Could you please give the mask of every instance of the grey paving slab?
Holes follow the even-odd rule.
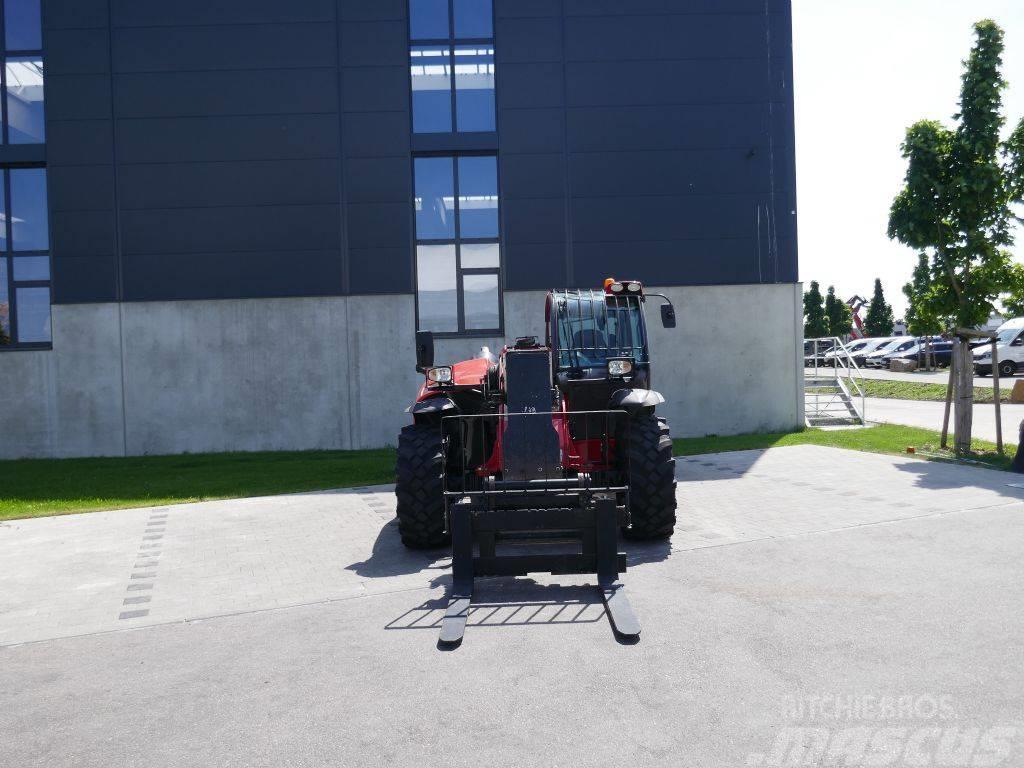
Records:
[[[110,632],[127,593],[113,590],[100,632],[56,638],[53,623],[39,622],[34,635],[48,639],[0,648],[0,766],[434,766],[514,766],[1003,765],[1024,764],[1024,666],[1019,663],[1024,625],[1024,504],[1005,473],[810,447],[726,454],[679,461],[682,524],[671,542],[631,547],[627,587],[644,627],[639,645],[618,645],[585,578],[482,580],[463,647],[443,653],[435,645],[447,581],[444,558],[410,556],[399,549],[385,514],[372,510],[364,496],[386,502],[388,489],[169,508],[166,552],[148,609],[166,621],[147,627],[150,615],[119,620],[134,629]],[[0,558],[21,552],[12,540],[56,547],[58,525],[2,529]],[[60,589],[36,587],[35,598],[0,616],[9,633],[62,598]],[[122,586],[142,529],[125,524],[125,555],[117,572]],[[959,763],[939,748],[947,738],[970,742]],[[911,707],[886,714],[885,702],[910,701]],[[111,521],[96,517],[105,537],[115,536]],[[897,751],[890,755],[873,746],[875,738]],[[332,553],[337,567],[320,575]]]

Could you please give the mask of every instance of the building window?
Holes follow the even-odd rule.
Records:
[[[2,80],[3,144],[40,144],[45,141],[44,114],[44,72],[42,52],[40,6],[39,0],[3,0],[3,66],[0,70]]]
[[[9,347],[50,346],[51,336],[50,300],[51,295],[46,173],[43,167],[4,169],[2,173],[3,194],[2,205],[3,226],[0,235],[0,343]]]
[[[414,161],[415,186],[416,269],[418,328],[439,333],[501,334],[500,254],[499,239],[499,203],[496,155],[474,156],[417,157]]]
[[[496,128],[494,84],[494,51],[491,0],[410,0],[410,69],[412,89],[412,118],[414,133],[451,133],[494,132]]]

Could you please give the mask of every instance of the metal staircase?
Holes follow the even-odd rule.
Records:
[[[815,427],[865,424],[865,411],[864,378],[844,343],[837,336],[805,340],[804,387],[805,419],[807,426]]]

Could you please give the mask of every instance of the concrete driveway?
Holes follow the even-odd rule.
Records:
[[[679,461],[681,520],[672,542],[630,547],[631,571],[624,577],[645,631],[638,645],[617,644],[586,578],[493,579],[484,584],[463,645],[454,652],[437,651],[435,642],[447,579],[447,558],[404,552],[392,527],[393,497],[385,488],[199,504],[15,522],[0,529],[0,766],[643,766],[876,765],[962,764],[1021,765],[1024,730],[1024,618],[1024,490],[1009,486],[1015,476],[983,470],[812,447],[694,457]]]

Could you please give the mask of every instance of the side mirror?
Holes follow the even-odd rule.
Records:
[[[663,304],[660,308],[663,327],[667,329],[676,327],[676,316],[674,307],[670,304]]]
[[[416,338],[416,370],[422,373],[434,366],[434,341],[432,332],[428,331],[417,331],[415,336]]]

